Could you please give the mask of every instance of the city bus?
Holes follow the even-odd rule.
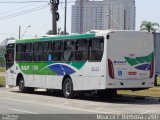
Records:
[[[116,91],[120,89],[137,90],[146,89],[154,86],[154,55],[153,34],[147,32],[133,31],[103,30],[105,31],[98,30],[94,30],[84,34],[62,35],[58,35],[47,37],[10,41],[6,48],[6,84],[9,86],[18,86],[20,92],[27,92],[34,91],[35,88],[41,88],[51,90],[61,90],[65,98],[73,98],[76,92],[96,91],[98,93],[103,93],[107,95],[107,92],[112,93],[116,93]]]

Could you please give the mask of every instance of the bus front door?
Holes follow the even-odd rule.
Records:
[[[15,70],[14,63],[14,46],[16,45],[12,44],[9,44],[6,48],[6,52],[5,56],[6,62],[6,84],[9,85],[16,85],[16,81],[14,79]]]

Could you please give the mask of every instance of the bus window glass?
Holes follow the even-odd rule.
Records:
[[[75,59],[77,61],[86,61],[87,59],[88,53],[88,49],[87,51],[88,47],[87,49],[88,44],[87,46],[87,40],[85,39],[80,39],[82,40],[77,40],[76,42],[76,46]]]
[[[65,48],[64,53],[64,60],[67,61],[74,61],[75,55],[75,41],[65,41],[64,48]]]
[[[44,42],[43,46],[44,50],[43,55],[43,61],[52,61],[53,59],[52,45],[52,42]]]
[[[16,47],[16,61],[24,61],[24,60],[25,52],[24,54],[25,50],[25,44],[17,44]]]
[[[63,42],[61,41],[57,41],[52,45],[55,47],[53,47],[55,51],[59,51],[63,50]]]
[[[94,39],[90,39],[89,42],[89,60],[92,61],[101,61],[103,54],[104,40],[101,38],[92,38]]]
[[[14,44],[9,44],[6,48],[6,53],[5,57],[6,61],[6,69],[9,69],[12,65],[13,67],[14,61]]]
[[[32,46],[34,46],[34,52],[33,53],[34,57],[34,61],[41,61],[42,59],[42,43],[40,42],[38,43],[36,43]]]
[[[53,61],[63,61],[63,41],[57,41],[53,42],[53,52],[54,50],[53,55]]]
[[[26,44],[25,57],[25,61],[32,61],[33,59],[33,52],[32,54],[33,50],[32,43],[28,43]]]

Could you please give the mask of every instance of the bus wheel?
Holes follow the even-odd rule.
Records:
[[[19,83],[19,91],[22,93],[26,92],[26,89],[24,85],[24,81],[22,77]]]
[[[63,94],[65,98],[70,98],[70,99],[74,97],[73,84],[71,79],[70,78],[66,78],[63,85]]]

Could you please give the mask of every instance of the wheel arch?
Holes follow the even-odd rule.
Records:
[[[63,90],[63,85],[65,80],[68,78],[70,78],[73,84],[72,77],[71,79],[70,74],[69,76],[68,74],[64,76],[62,80],[62,84],[61,87]]]
[[[21,79],[19,78],[23,78],[24,81],[24,78],[22,74],[23,73],[19,73],[17,76],[16,81],[16,86],[18,86]]]

